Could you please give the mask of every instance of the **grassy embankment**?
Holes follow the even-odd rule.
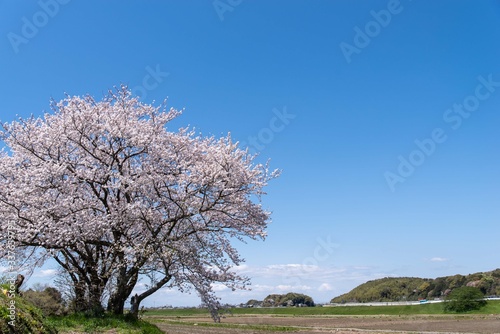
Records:
[[[163,334],[163,332],[154,325],[146,321],[140,320],[134,320],[124,316],[105,315],[101,317],[90,317],[83,314],[74,314],[70,315],[57,317],[49,317],[48,322],[57,329],[59,333],[105,333],[111,329],[113,333],[128,334]]]
[[[42,311],[18,294],[15,294],[9,283],[0,284],[0,333],[22,334],[29,333],[45,334],[84,333],[102,333],[111,332],[115,334],[163,334],[163,332],[154,325],[142,320],[138,321],[122,316],[105,315],[101,317],[90,317],[83,314],[74,314],[65,316],[51,317],[44,317]]]
[[[50,334],[54,334],[58,331],[46,321],[41,311],[31,304],[15,293],[14,286],[8,283],[0,284],[0,333],[22,334],[27,333]]]

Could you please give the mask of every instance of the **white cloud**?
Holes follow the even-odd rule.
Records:
[[[39,278],[44,278],[53,276],[57,274],[57,270],[55,269],[42,269],[37,271],[36,271],[33,276]]]
[[[214,283],[216,284],[212,284],[212,288],[214,292],[217,292],[229,290],[229,288],[223,284],[219,283]]]
[[[319,267],[316,265],[295,264],[294,264],[278,264],[274,265],[269,265],[266,267],[272,270],[274,269],[281,270],[297,270],[310,271],[317,270]]]
[[[324,269],[316,265],[294,264],[276,264],[270,265],[264,267],[249,269],[247,275],[252,277],[261,276],[259,277],[278,278],[290,277],[307,278],[314,277],[321,274]]]
[[[216,283],[212,285],[214,291],[223,303],[237,304],[246,302],[251,299],[263,300],[267,295],[276,293],[281,294],[291,292],[303,293],[311,296],[316,303],[328,302],[333,298],[367,281],[397,275],[393,273],[383,272],[377,267],[360,265],[343,267],[312,265],[296,263],[284,263],[259,266],[245,264],[232,268],[238,274],[249,277],[252,283],[247,290],[239,290],[233,291],[222,284]],[[144,305],[149,306],[157,305],[194,306],[199,305],[200,299],[195,290],[189,290],[182,293],[176,288],[165,288],[144,301]],[[144,286],[138,285],[135,290],[144,289]]]
[[[354,266],[353,269],[358,270],[369,270],[373,268],[366,266],[365,266]]]
[[[322,284],[318,287],[318,291],[332,291],[333,289],[333,287],[328,283],[324,283]]]
[[[241,265],[236,266],[233,268],[235,272],[245,272],[249,267],[249,266],[245,264],[241,264]]]
[[[270,285],[256,284],[251,286],[250,288],[252,292],[265,292],[272,291],[274,288],[274,286]]]
[[[241,275],[250,277],[253,282],[256,279],[266,279],[266,285],[274,281],[289,283],[292,278],[294,281],[301,280],[307,281],[312,280],[322,283],[326,281],[353,280],[367,280],[390,276],[386,273],[380,273],[374,272],[375,268],[367,266],[339,267],[312,265],[296,263],[290,263],[286,264],[274,264],[263,266],[258,266],[242,265],[234,268],[237,273]]]
[[[184,294],[188,294],[192,292],[190,291],[191,290],[183,292],[185,293],[180,292],[177,288],[167,287],[165,287],[161,289],[157,292],[158,295],[162,294],[167,295]]]
[[[146,290],[147,286],[146,284],[142,282],[138,282],[138,284],[137,282],[134,289],[137,290],[141,291]]]
[[[283,292],[298,292],[306,290],[310,290],[313,289],[309,286],[305,285],[278,285],[277,284],[276,289]]]
[[[434,257],[429,260],[432,262],[444,262],[449,261],[449,259],[440,257]]]

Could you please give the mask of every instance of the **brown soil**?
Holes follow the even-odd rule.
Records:
[[[384,333],[480,333],[500,333],[500,315],[478,316],[358,316],[312,316],[290,317],[263,315],[259,316],[229,316],[223,319],[221,323],[236,324],[241,324],[243,328],[229,328],[207,327],[201,326],[201,323],[211,323],[210,318],[192,317],[173,318],[161,317],[166,321],[182,321],[188,324],[174,324],[160,321],[156,324],[168,334],[227,334],[240,333],[247,334],[256,333],[260,334],[273,333],[281,333],[276,331],[244,329],[244,325],[259,325],[290,326],[296,328],[298,334],[306,334],[331,333],[344,334],[367,333],[371,334]],[[156,318],[152,317],[147,320],[154,323]]]

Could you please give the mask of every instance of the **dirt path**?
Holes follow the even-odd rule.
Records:
[[[264,316],[230,316],[223,319],[222,324],[243,325],[241,328],[204,327],[202,323],[210,323],[210,318],[198,317],[169,318],[163,317],[156,323],[154,318],[147,319],[156,324],[168,334],[203,334],[222,333],[226,334],[241,333],[245,334],[256,333],[262,334],[269,333],[278,333],[277,331],[265,330],[266,326],[290,326],[298,330],[294,333],[302,334],[335,333],[339,334],[368,333],[372,334],[383,333],[483,333],[487,334],[500,333],[500,315],[482,316],[360,316],[345,316],[287,317],[263,315]],[[260,326],[263,329],[244,329],[244,325]],[[187,324],[173,324],[162,321],[181,321]]]

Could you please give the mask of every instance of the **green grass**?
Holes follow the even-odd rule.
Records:
[[[285,308],[230,308],[230,314],[239,315],[243,314],[256,315],[262,314],[269,315],[296,316],[310,316],[333,315],[417,315],[422,314],[431,315],[448,314],[443,311],[443,303],[427,303],[429,304],[415,305],[387,306],[349,306],[327,307],[311,307],[297,308],[293,307]],[[190,316],[209,316],[209,310],[190,308],[188,309],[148,310],[145,315],[150,316],[189,317]],[[480,310],[469,312],[466,314],[500,314],[500,301],[488,301],[488,304]]]
[[[28,333],[51,334],[70,332],[91,333],[102,333],[111,330],[115,333],[126,334],[163,334],[163,332],[156,326],[143,320],[135,320],[125,316],[121,316],[105,315],[101,317],[90,317],[83,314],[74,314],[66,316],[53,317],[47,318],[43,316],[42,311],[20,296],[11,294],[9,285],[4,284],[0,284],[1,289],[7,290],[7,294],[0,290],[0,333],[10,333],[21,334]],[[15,307],[12,311],[15,317],[14,325],[9,325],[11,312],[9,308],[13,303]]]
[[[56,329],[47,322],[42,313],[41,310],[11,291],[10,290],[10,285],[6,284],[1,284],[0,289],[7,290],[6,293],[0,290],[0,333],[22,334],[27,333],[56,334]]]
[[[86,333],[97,333],[104,332],[111,329],[117,330],[118,333],[127,334],[163,334],[163,332],[154,325],[142,320],[134,320],[125,316],[105,315],[101,317],[92,317],[82,314],[74,314],[66,316],[54,317],[49,318],[49,322],[61,332],[68,331],[82,331]]]
[[[274,331],[272,332],[294,332],[299,330],[299,327],[287,326],[280,326],[263,324],[259,325],[241,324],[218,323],[195,322],[164,320],[157,321],[169,324],[189,326],[207,327],[240,329],[249,330]]]
[[[145,313],[146,316],[154,315],[165,316],[177,317],[192,316],[209,316],[210,312],[206,309],[198,308],[179,308],[177,309],[161,309],[147,310]]]

